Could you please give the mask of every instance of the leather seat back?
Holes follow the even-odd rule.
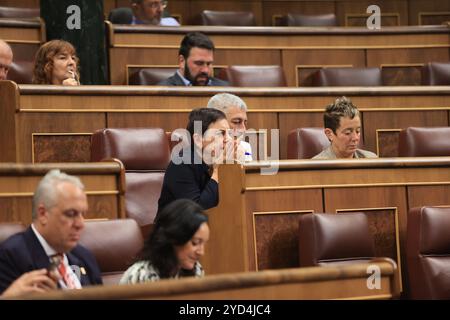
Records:
[[[314,15],[294,14],[290,13],[282,18],[282,25],[287,26],[338,26],[336,15],[334,13],[328,14],[318,15]]]
[[[109,158],[116,158],[122,161],[125,167],[126,187],[125,198],[126,216],[135,219],[143,229],[144,236],[148,234],[157,212],[158,205],[158,201],[160,194],[165,170],[170,160],[170,151],[167,136],[163,129],[157,128],[107,128],[96,131],[93,135],[91,146],[91,161],[99,161]]]
[[[309,128],[299,128],[291,130],[288,136],[287,155],[287,159],[309,159],[313,157],[329,146],[330,142],[324,132],[324,128],[314,127]]]
[[[369,225],[367,217],[364,213],[357,212],[355,213],[327,214],[326,213],[306,214],[302,215],[299,222],[299,254],[301,267],[312,266],[321,266],[353,263],[367,261],[371,260],[375,255],[374,241],[369,229]]]
[[[137,223],[134,219],[117,219],[115,220],[100,220],[102,221],[88,220],[85,223],[85,228],[80,239],[80,244],[90,250],[95,257],[102,273],[104,284],[118,284],[123,274],[134,262],[136,257],[143,247],[144,241],[139,227]]]
[[[287,86],[283,68],[277,65],[269,66],[240,66],[235,65],[227,67],[227,78],[231,86],[244,87],[283,87]]]
[[[383,86],[382,78],[382,74],[380,68],[323,68],[314,73],[312,77],[312,82],[313,86]]]
[[[129,85],[157,85],[161,81],[166,79],[172,76],[176,72],[177,68],[161,68],[143,68],[137,71],[130,75],[129,80]]]
[[[450,156],[450,127],[410,127],[401,131],[399,137],[399,146],[398,148],[400,157],[411,157],[444,156]]]
[[[201,14],[201,24],[204,25],[229,26],[256,26],[255,16],[252,12],[236,11],[220,11],[204,10]]]
[[[422,68],[422,85],[450,85],[450,63],[431,62],[426,64]]]
[[[410,296],[414,299],[450,299],[450,226],[450,208],[446,207],[418,207],[410,210],[408,214],[407,225],[406,247],[408,276],[410,284]]]

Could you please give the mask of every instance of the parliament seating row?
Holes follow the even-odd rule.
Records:
[[[33,195],[39,181],[49,170],[58,169],[69,174],[78,176],[85,185],[85,189],[88,199],[89,209],[85,217],[88,219],[111,219],[126,218],[126,213],[124,204],[125,182],[125,176],[123,164],[117,160],[112,161],[81,163],[50,163],[42,164],[20,163],[0,163],[0,205],[1,209],[0,218],[0,222],[21,222],[28,225],[31,221],[32,203]]]
[[[283,68],[287,85],[291,87],[312,86],[313,74],[324,68],[340,67],[367,68],[377,67],[382,69],[383,85],[418,85],[422,83],[421,67],[428,62],[449,62],[448,28],[443,26],[382,28],[378,33],[365,29],[332,28],[321,30],[314,28],[283,28],[257,27],[195,27],[183,26],[179,28],[113,25],[106,22],[109,57],[110,84],[122,85],[127,83],[129,73],[138,68],[176,68],[178,48],[182,38],[188,31],[202,31],[212,39],[216,46],[215,65],[219,70],[233,65],[277,65]],[[45,23],[41,20],[16,20],[0,18],[0,37],[12,45],[15,56],[15,61],[23,70],[30,70],[21,62],[32,63],[40,44],[46,42]],[[31,74],[25,80],[19,78],[18,83],[30,82]]]
[[[344,86],[372,86],[395,85],[404,85],[400,82],[392,84],[389,78],[391,71],[384,68],[329,67],[316,67],[317,71],[312,72],[305,81],[304,85],[309,87]],[[275,65],[232,65],[216,67],[214,73],[220,79],[229,81],[230,86],[243,87],[286,87],[287,83],[284,70],[281,66]],[[129,66],[127,72],[129,74],[127,84],[134,85],[155,85],[173,75],[178,68],[174,66],[156,66]],[[428,62],[417,69],[421,76],[417,76],[417,82],[412,85],[450,85],[450,63],[440,62]]]
[[[135,219],[141,227],[145,238],[150,231],[158,208],[158,201],[165,170],[170,160],[170,152],[172,148],[169,136],[161,128],[106,128],[99,130],[93,134],[91,148],[91,161],[100,161],[111,158],[117,158],[124,164],[126,183],[125,204],[126,216]],[[450,156],[450,128],[417,128],[413,127],[400,131],[400,156],[410,157],[421,156]],[[302,128],[292,131],[288,140],[288,154],[294,159],[308,159],[319,153],[330,144],[322,128]]]
[[[316,213],[303,215],[299,222],[299,245],[300,267],[320,266],[329,268],[364,263],[369,263],[374,260],[376,255],[372,236],[369,230],[369,223],[365,213],[349,213],[341,215]],[[450,278],[446,271],[450,263],[448,258],[450,241],[447,230],[450,226],[450,208],[434,207],[411,208],[408,216],[407,243],[407,262],[408,277],[411,284],[410,297],[414,299],[449,299],[448,288]],[[101,270],[104,284],[117,284],[124,271],[133,263],[143,246],[143,239],[136,221],[132,219],[118,219],[120,220],[87,221],[80,242],[94,254]],[[17,223],[1,223],[0,228],[0,243],[15,233],[25,230],[25,225]]]
[[[410,159],[403,159],[332,162],[314,161],[289,163],[281,161],[279,165],[279,171],[276,176],[265,176],[258,173],[268,164],[245,164],[245,180],[242,174],[237,174],[235,165],[221,167],[219,171],[221,182],[219,206],[210,212],[210,224],[212,229],[221,230],[220,236],[212,234],[208,251],[204,261],[205,268],[212,274],[216,273],[259,270],[298,266],[299,244],[298,235],[299,217],[310,212],[327,212],[341,214],[348,212],[362,212],[369,217],[370,231],[375,240],[376,256],[386,256],[395,260],[405,276],[401,257],[406,251],[404,241],[407,220],[406,209],[419,205],[443,205],[449,202],[448,193],[448,158]],[[112,219],[125,217],[125,215],[109,214],[100,215],[103,210],[113,210],[117,195],[113,195],[108,208],[91,201],[105,191],[100,191],[99,183],[105,179],[97,174],[91,178],[84,175],[82,179],[86,185],[91,210],[88,214],[88,218],[105,217]],[[20,165],[18,173],[26,176],[22,178],[13,176],[14,181],[18,181],[18,190],[11,190],[10,180],[6,177],[1,180],[3,188],[9,193],[2,192],[2,202],[6,196],[13,197],[12,191],[22,198],[24,194],[21,187],[27,186],[27,190],[34,190],[37,179],[24,178],[31,172],[23,169],[25,165]],[[17,216],[16,220],[29,224],[31,207],[27,206],[19,208],[21,214],[12,215],[8,206],[4,206],[6,214],[2,221],[13,221],[12,217]],[[77,165],[79,171],[69,170],[74,175],[85,171],[94,173],[95,165],[87,164]],[[75,165],[69,164],[59,164],[62,170],[66,171]],[[318,194],[324,196],[323,200],[317,199]],[[28,201],[31,206],[31,200],[25,197],[22,201]],[[38,175],[45,172],[35,169]],[[13,174],[5,169],[4,174]],[[33,165],[42,169],[43,165]],[[292,244],[294,234],[297,239]]]
[[[219,69],[218,78],[229,81],[230,86],[243,87],[286,87],[287,84],[283,69],[279,66],[250,66],[234,65]],[[322,68],[315,72],[311,76],[311,86],[383,86],[383,74],[381,68]],[[155,85],[173,75],[177,69],[176,67],[134,67],[128,78],[128,85]],[[421,85],[450,85],[450,63],[429,62],[421,68]],[[17,61],[12,64],[7,78],[19,84],[32,84],[33,62],[29,61]]]
[[[17,85],[9,81],[0,82],[0,91],[3,101],[0,111],[5,125],[0,127],[0,137],[3,151],[0,155],[1,162],[90,162],[91,134],[101,128],[153,127],[161,128],[166,132],[172,132],[178,128],[185,128],[189,112],[194,108],[204,106],[215,93],[227,92],[240,96],[248,106],[248,125],[262,142],[262,156],[257,159],[274,158],[278,153],[280,159],[287,159],[287,139],[290,131],[296,128],[323,126],[323,109],[338,97],[344,95],[350,98],[361,112],[362,130],[364,149],[377,153],[381,157],[398,157],[398,137],[400,130],[409,127],[448,127],[449,99],[450,92],[447,87],[380,87],[376,88],[336,87],[307,89],[303,88],[237,88],[231,87],[197,88],[142,86],[91,86],[67,87],[36,85]],[[278,140],[279,152],[273,147]]]
[[[262,65],[254,66],[232,65],[230,66],[221,68],[217,75],[218,78],[229,81],[230,86],[243,87],[283,87],[287,86],[286,78],[283,70],[281,66],[275,66]],[[347,67],[345,68],[333,67],[321,68],[310,75],[311,81],[311,86],[315,87],[328,86],[384,86],[383,68],[357,68]],[[175,67],[166,67],[156,66],[154,67],[133,67],[128,77],[128,84],[133,85],[156,85],[161,81],[171,76],[178,69]],[[420,68],[421,74],[421,85],[450,85],[450,63],[436,62],[429,62]]]
[[[218,171],[221,184],[219,191],[219,206],[211,210],[209,222],[211,229],[221,229],[220,235],[211,234],[209,246],[219,250],[207,250],[202,264],[211,273],[216,273],[274,269],[298,266],[301,260],[300,239],[300,219],[305,215],[323,212],[338,215],[355,212],[362,212],[368,217],[369,229],[375,244],[376,257],[388,257],[396,261],[402,276],[400,286],[406,296],[409,292],[406,253],[406,235],[409,210],[415,207],[428,206],[444,206],[450,204],[449,191],[449,157],[372,159],[323,161],[318,160],[272,161],[245,164],[243,168],[236,165],[221,166]],[[331,239],[336,232],[329,231],[325,239]]]
[[[248,0],[235,0],[231,1],[213,0],[204,1],[192,0],[169,0],[167,8],[171,15],[175,17],[185,25],[200,24],[199,15],[204,9],[219,11],[249,11],[253,12],[258,25],[270,26],[278,24],[283,16],[289,13],[315,15],[321,15],[334,12],[340,26],[366,26],[366,19],[371,14],[366,13],[368,7],[374,3],[367,0],[351,0],[343,1],[337,0],[323,1],[307,0],[285,1],[280,5],[279,0],[252,0],[250,4]],[[380,18],[383,26],[402,25],[434,25],[443,23],[449,20],[450,5],[445,1],[439,0],[422,1],[418,0],[392,0],[378,3],[381,10]],[[39,8],[39,0],[3,0],[2,5],[9,6],[31,8]],[[103,0],[103,7],[105,18],[114,8],[130,6],[130,0]]]
[[[409,210],[406,234],[406,251],[407,261],[406,268],[410,285],[409,297],[413,299],[450,299],[450,275],[447,271],[450,266],[450,237],[447,230],[450,226],[450,207],[417,207]],[[370,231],[368,218],[365,214],[361,213],[331,214],[305,214],[299,220],[299,258],[301,267],[312,266],[333,266],[369,262],[376,257],[373,238]]]
[[[212,25],[217,26],[257,26],[254,13],[253,12],[245,11],[229,11],[203,10],[200,14],[200,24],[206,26]],[[282,16],[277,19],[277,25],[284,26],[337,26],[337,19],[334,13],[315,15],[310,15],[290,13],[286,15]],[[132,24],[132,10],[128,7],[121,7],[111,10],[107,17],[109,21],[114,24]],[[174,16],[174,18],[180,20],[179,16]]]
[[[114,25],[107,21],[110,76],[111,84],[122,85],[127,83],[127,69],[138,67],[177,67],[178,48],[185,33],[196,31],[205,33],[215,43],[214,65],[218,68],[224,68],[231,65],[278,65],[283,68],[288,86],[311,86],[312,74],[322,68],[341,67],[367,68],[380,67],[383,72],[383,84],[388,85],[419,85],[421,81],[420,67],[429,62],[449,62],[448,26],[416,27],[384,27],[376,32],[363,28],[354,28],[336,27],[330,28],[302,27],[287,27],[283,28],[267,27],[183,26],[177,28],[169,27]]]
[[[105,159],[115,158],[120,160],[123,164],[125,168],[126,191],[125,194],[125,209],[127,217],[135,219],[141,228],[144,238],[148,235],[151,230],[154,219],[158,209],[158,201],[160,194],[165,170],[170,160],[170,147],[169,140],[164,130],[157,128],[107,128],[96,131],[92,136],[91,153],[91,161],[101,161]]]
[[[111,284],[118,284],[123,274],[128,267],[132,265],[143,247],[144,240],[137,222],[133,219],[121,219],[105,220],[102,219],[98,220],[86,220],[84,229],[80,238],[80,244],[89,249],[95,257],[99,266],[102,276],[103,283],[106,285]],[[15,234],[26,230],[26,225],[20,222],[11,222],[7,223],[0,223],[0,244],[9,237]]]
[[[200,25],[209,26],[257,26],[253,12],[239,11],[229,11],[203,10],[200,14]],[[281,16],[278,20],[280,26],[337,26],[337,19],[334,13],[318,15],[311,15],[288,13],[287,15]],[[128,6],[112,9],[108,15],[108,21],[114,24],[132,24],[132,10]],[[172,18],[180,20],[177,15]],[[165,16],[166,12],[162,15]]]
[[[286,87],[287,85],[283,69],[279,66],[243,66],[235,65],[220,69],[218,73],[217,77],[221,79],[229,82],[230,86],[243,87]],[[128,84],[133,85],[156,85],[161,81],[166,79],[171,76],[177,71],[177,67],[156,67],[152,68],[146,67],[134,67],[132,73],[131,71],[128,77]]]

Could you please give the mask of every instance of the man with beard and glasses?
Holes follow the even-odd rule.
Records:
[[[198,32],[193,32],[187,34],[183,39],[180,46],[178,59],[179,64],[179,68],[174,75],[165,80],[161,81],[158,85],[167,86],[229,86],[228,82],[212,77],[213,71],[213,65],[214,43],[205,35]]]
[[[142,24],[162,26],[179,26],[178,21],[171,17],[163,17],[164,10],[167,6],[167,1],[163,0],[131,0],[131,7],[133,14],[131,18],[131,24],[134,25],[142,25]]]

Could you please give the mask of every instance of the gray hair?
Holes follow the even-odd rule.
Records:
[[[237,107],[243,111],[247,111],[247,106],[245,102],[239,97],[235,95],[227,93],[219,93],[210,98],[209,102],[208,100],[207,108],[212,108],[217,109],[227,114],[227,109],[231,107]]]
[[[66,182],[74,185],[84,191],[84,185],[78,177],[69,175],[60,171],[59,169],[53,169],[48,172],[40,181],[36,189],[33,197],[32,208],[32,219],[35,220],[37,216],[38,205],[42,202],[47,209],[57,204],[58,199],[58,195],[57,188],[60,183]]]

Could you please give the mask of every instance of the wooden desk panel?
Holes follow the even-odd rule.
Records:
[[[0,114],[2,121],[0,128],[0,139],[1,143],[0,162],[47,162],[90,161],[90,136],[95,130],[107,127],[161,127],[167,132],[186,127],[188,113],[194,108],[206,106],[210,97],[219,92],[230,92],[242,97],[249,107],[248,116],[248,128],[258,130],[268,129],[270,142],[270,129],[280,129],[279,142],[280,158],[285,159],[287,152],[286,138],[290,130],[300,127],[322,127],[322,114],[325,107],[341,95],[349,96],[359,108],[362,114],[364,143],[366,149],[377,152],[377,145],[381,156],[397,155],[397,139],[399,130],[411,126],[449,126],[450,90],[446,87],[428,87],[318,88],[199,88],[120,86],[83,86],[76,88],[69,88],[56,86],[16,85],[10,81],[0,82],[0,94],[3,98]],[[267,146],[270,155],[271,145],[268,141]]]
[[[40,45],[46,41],[45,24],[43,20],[37,19],[10,19],[0,18],[0,39],[12,44],[20,43],[27,44],[36,44]]]
[[[171,280],[164,280],[154,283],[144,283],[133,285],[94,286],[78,290],[60,290],[42,294],[36,294],[23,298],[30,299],[73,300],[87,300],[160,299],[205,300],[285,300],[318,299],[385,299],[396,298],[400,295],[396,283],[396,267],[390,261],[382,260],[357,265],[340,267],[321,267],[275,270],[260,272],[249,272],[207,276],[201,279],[186,278],[175,281]],[[376,290],[369,289],[367,285],[367,271],[370,266],[377,266],[380,271],[380,288]]]
[[[413,206],[450,204],[450,156],[439,158],[402,158],[353,160],[315,161],[310,160],[296,161],[264,162],[249,164],[242,167],[238,165],[221,166],[219,170],[220,185],[219,206],[209,210],[210,216],[211,236],[205,256],[202,262],[209,274],[216,273],[272,269],[298,266],[298,219],[302,214],[324,212],[337,214],[347,212],[361,211],[368,215],[371,229],[375,239],[376,249],[379,254],[389,256],[396,260],[402,273],[403,280],[398,284],[406,290],[408,288],[406,276],[402,268],[405,264],[405,244],[407,217],[408,210]],[[270,165],[279,165],[277,175],[260,175],[260,169]]]
[[[47,172],[52,169],[59,169],[64,172],[79,177],[85,186],[85,190],[88,197],[89,210],[85,218],[92,219],[101,218],[112,219],[125,218],[124,203],[124,194],[125,190],[124,181],[124,172],[123,165],[118,162],[103,162],[101,163],[78,163],[22,164],[0,163],[0,206],[2,210],[0,214],[0,222],[10,222],[17,221],[27,224],[31,223],[32,201],[33,195],[38,183]]]

